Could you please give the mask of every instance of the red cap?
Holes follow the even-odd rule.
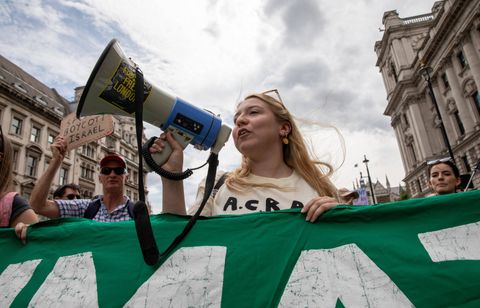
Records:
[[[123,168],[126,168],[126,163],[124,159],[120,156],[116,154],[112,153],[108,154],[100,161],[100,167],[102,167],[108,163],[109,162],[114,161],[120,163]]]

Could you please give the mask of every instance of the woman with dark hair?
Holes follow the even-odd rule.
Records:
[[[4,136],[0,124],[0,227],[10,227],[15,228],[15,231],[18,237],[25,243],[28,224],[30,224],[38,222],[38,218],[34,211],[30,207],[27,201],[17,193],[11,191],[11,185],[13,181],[12,169],[13,163],[13,154],[11,144],[8,138]]]
[[[429,186],[433,191],[435,195],[441,195],[446,194],[455,193],[457,187],[461,182],[460,174],[458,169],[456,165],[448,158],[446,159],[441,159],[433,161],[428,163],[429,167]]]
[[[324,212],[340,203],[337,190],[330,180],[334,168],[329,164],[312,158],[302,135],[291,114],[286,108],[276,90],[266,92],[251,94],[238,104],[235,113],[232,135],[236,148],[242,155],[241,165],[226,176],[225,182],[208,201],[202,212],[204,216],[227,214],[240,214],[270,211],[301,207],[307,221],[314,222]],[[163,188],[163,212],[185,214],[185,202],[182,182],[162,178]],[[175,172],[183,169],[183,149],[173,138],[170,132],[159,137],[150,149],[152,153],[162,151],[166,142],[170,143],[173,151],[163,168]],[[188,210],[193,214],[200,205],[205,187],[204,181],[199,187],[195,204]]]

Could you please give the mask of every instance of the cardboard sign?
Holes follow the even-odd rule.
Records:
[[[97,115],[82,117],[81,119],[77,119],[75,113],[71,113],[61,121],[60,133],[64,138],[67,144],[67,150],[73,149],[90,142],[95,141],[113,133],[114,129],[113,122],[113,117],[110,115]]]

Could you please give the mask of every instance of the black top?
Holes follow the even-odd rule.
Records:
[[[21,214],[25,211],[31,208],[26,199],[17,194],[14,198],[12,205],[12,211],[9,224],[11,225],[12,222]]]

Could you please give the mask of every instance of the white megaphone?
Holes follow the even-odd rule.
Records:
[[[166,93],[144,80],[144,89],[143,116],[145,121],[165,131],[171,131],[175,139],[185,148],[188,144],[192,144],[196,149],[205,150],[211,148],[211,152],[218,154],[230,136],[231,128],[221,122],[221,119],[210,112],[196,107],[179,98]],[[80,99],[76,114],[78,118],[82,116],[102,114],[111,114],[134,117],[135,109],[135,89],[136,65],[132,60],[126,57],[116,39],[112,39],[99,58],[90,76]],[[168,158],[172,150],[167,142],[165,149],[160,153],[153,154],[152,157],[158,165],[162,165]]]

